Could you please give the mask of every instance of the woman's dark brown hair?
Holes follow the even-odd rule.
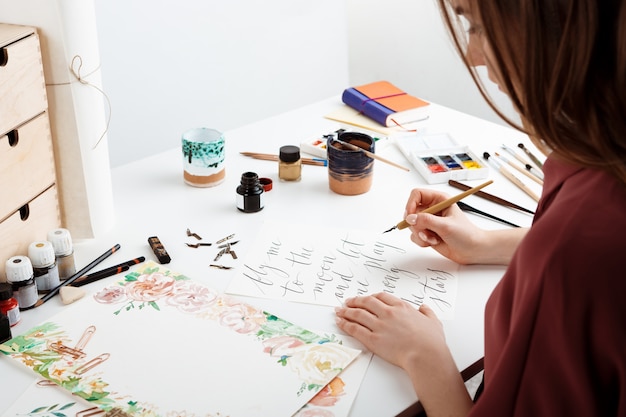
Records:
[[[498,68],[501,87],[507,92],[523,121],[523,127],[517,126],[500,112],[489,97],[465,54],[466,42],[458,16],[449,0],[438,0],[443,17],[458,50],[481,92],[493,109],[511,125],[528,133],[539,148],[552,150],[561,157],[577,165],[606,170],[626,185],[626,1],[618,0],[469,0],[472,14],[480,19],[484,36],[492,51],[492,63]]]

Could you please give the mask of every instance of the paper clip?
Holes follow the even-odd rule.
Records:
[[[231,242],[223,244],[218,246],[218,248],[224,248],[234,245],[240,241],[233,241],[235,242]]]
[[[218,253],[214,259],[214,261],[218,261],[227,251],[227,249],[225,248],[223,249]]]
[[[210,264],[209,266],[214,268],[226,270],[232,269],[233,267],[221,265],[215,264]]]
[[[66,354],[70,356],[75,359],[79,359],[84,357],[87,355],[83,351],[66,346],[62,342],[58,341],[49,344],[50,349],[58,353],[62,354]]]
[[[234,237],[235,235],[236,234],[232,234],[230,235],[225,237],[215,242],[217,244],[225,242],[225,241],[230,239]]]
[[[42,380],[37,381],[37,385],[41,387],[47,387],[56,386],[58,385],[54,382],[50,380],[46,379],[42,379]]]
[[[187,243],[187,242],[185,243],[188,247],[197,248],[201,246],[212,246],[212,244],[210,243]]]
[[[202,240],[202,239],[197,233],[193,232],[192,233],[188,227],[186,231],[187,236],[194,237],[198,240]]]
[[[96,366],[102,363],[107,360],[110,356],[110,354],[108,353],[104,353],[87,362],[75,370],[74,373],[78,375],[82,375]]]
[[[75,416],[78,417],[89,417],[91,416],[100,414],[105,413],[105,411],[97,407],[93,407],[77,412]]]
[[[78,350],[82,351],[89,341],[95,332],[96,328],[96,327],[92,325],[88,327],[87,328],[77,343],[75,347],[76,350]]]
[[[131,417],[131,415],[118,408],[114,408],[105,413],[105,417]]]

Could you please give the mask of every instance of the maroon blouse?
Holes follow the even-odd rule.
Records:
[[[518,248],[505,274],[488,301],[485,313],[485,357],[484,390],[469,415],[502,417],[517,416],[626,416],[626,187],[603,172],[571,166],[549,157],[544,166],[545,178],[544,190],[532,227]]]

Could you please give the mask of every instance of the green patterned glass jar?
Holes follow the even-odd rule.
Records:
[[[182,147],[184,171],[184,179],[187,184],[198,187],[210,187],[215,186],[223,182],[225,178],[225,139],[223,134],[215,129],[203,128],[195,128],[185,132],[182,136]]]

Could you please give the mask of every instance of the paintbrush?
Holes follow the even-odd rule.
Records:
[[[536,166],[538,168],[541,170],[543,169],[543,165],[541,161],[533,154],[531,153],[529,149],[527,149],[523,143],[518,143],[518,147],[523,150],[526,154],[533,162]]]
[[[499,172],[515,185],[523,191],[533,199],[538,202],[540,198],[536,193],[532,190],[517,177],[513,173],[506,169],[504,165],[498,161],[494,159],[490,159],[491,155],[487,152],[483,152],[483,156],[487,162],[492,164]]]
[[[391,161],[377,155],[360,147],[350,143],[337,139],[332,139],[336,142],[344,146],[351,150],[360,151],[372,158],[388,164],[406,171],[410,171],[410,169]]]
[[[504,144],[502,144],[501,147],[524,165],[525,168],[539,179],[543,180],[544,178],[543,172],[539,170],[532,166],[529,162],[519,155],[511,148]]]
[[[421,211],[420,213],[436,214],[445,209],[456,203],[462,199],[470,195],[475,193],[481,189],[494,182],[490,180],[486,182],[470,189],[466,191],[441,202],[427,208]],[[405,220],[403,220],[397,224],[384,232],[385,233],[389,232],[395,229],[401,230],[411,225]]]
[[[528,168],[530,165],[525,169],[521,167],[514,163],[510,160],[497,152],[495,152],[495,156],[501,159],[510,166],[537,183],[540,185],[543,185],[543,180],[536,176],[532,174]]]
[[[279,161],[279,156],[277,155],[260,153],[250,152],[240,152],[240,154],[256,159],[274,161]],[[327,166],[327,160],[318,158],[301,158],[301,163],[307,165]]]

